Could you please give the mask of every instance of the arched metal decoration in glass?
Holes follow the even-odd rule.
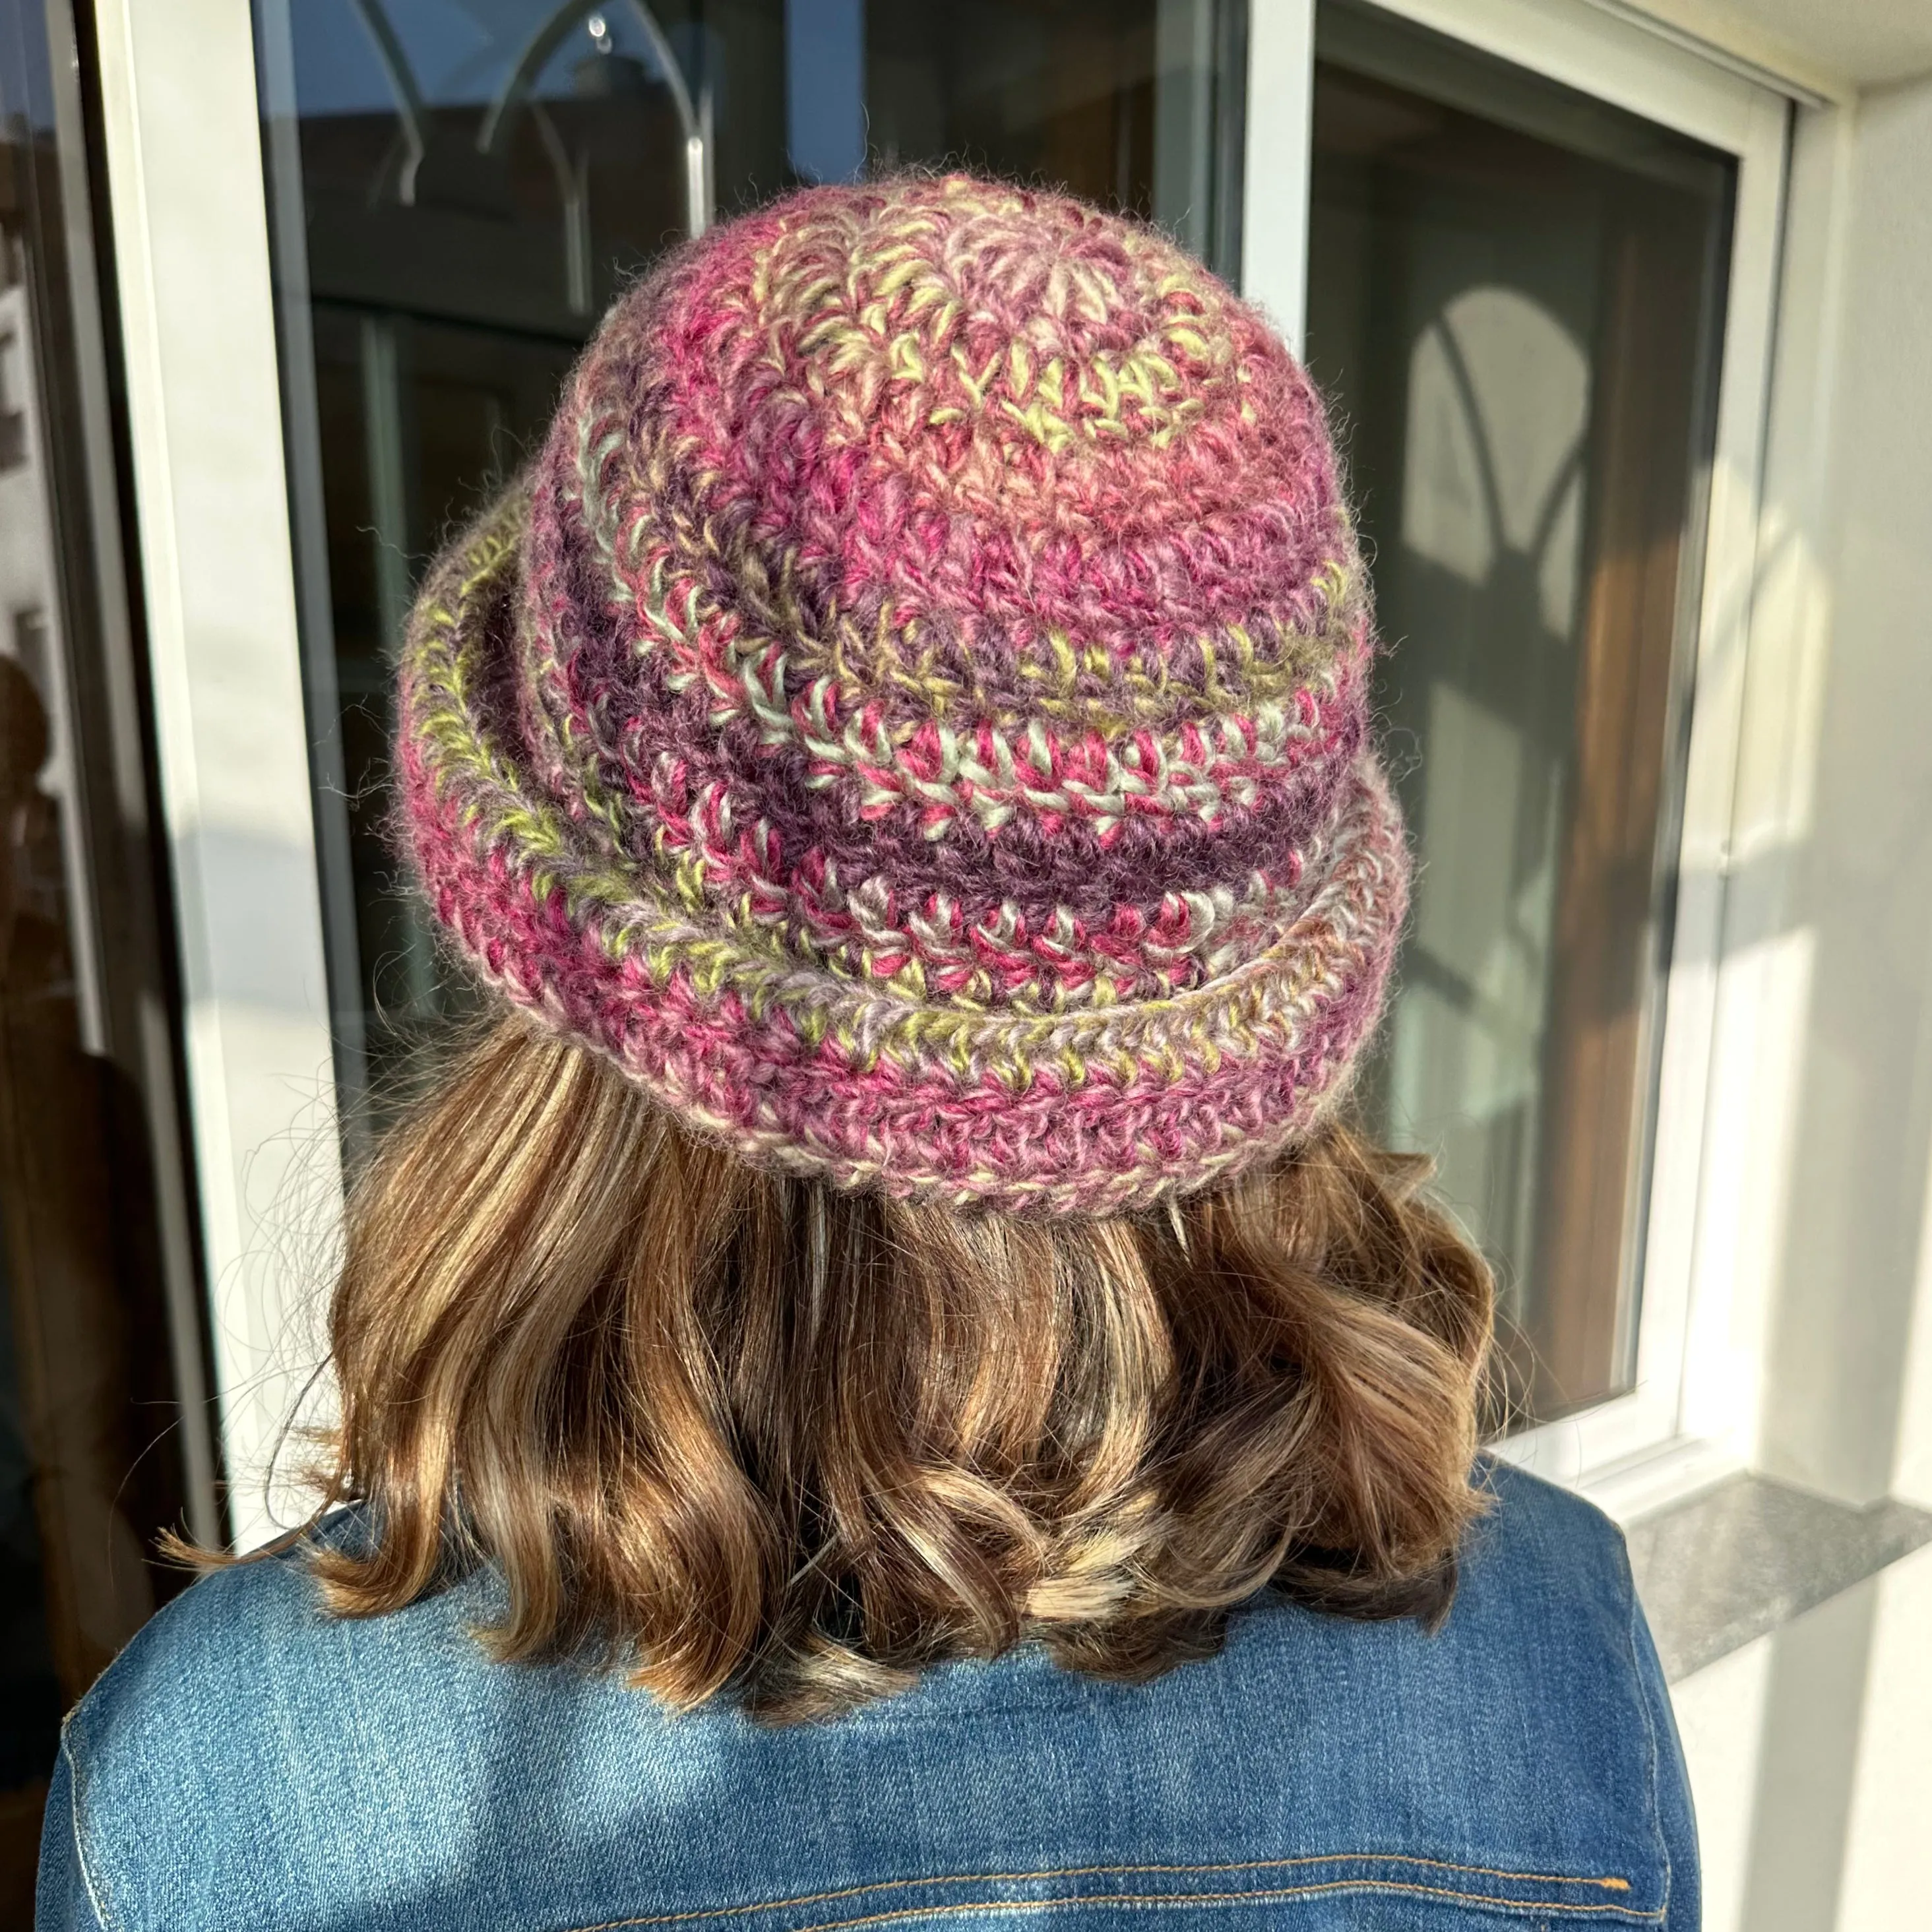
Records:
[[[1238,273],[1243,28],[1241,0],[988,0],[968,8],[796,0],[255,0],[294,518],[339,1076],[352,1142],[360,1133],[359,1100],[416,1036],[460,1002],[419,916],[398,888],[386,839],[389,660],[421,571],[442,536],[518,465],[549,418],[560,382],[597,318],[622,287],[680,239],[798,184],[899,166],[958,164],[1048,183],[1160,221],[1228,274]]]

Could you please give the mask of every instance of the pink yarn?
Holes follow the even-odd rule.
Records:
[[[667,1106],[754,1159],[848,1184],[1021,1211],[1115,1212],[1234,1173],[1304,1136],[1332,1102],[1374,1023],[1406,895],[1406,850],[1366,728],[1370,602],[1316,395],[1260,316],[1160,236],[1064,199],[956,176],[807,191],[712,233],[617,304],[584,357],[532,475],[440,560],[416,610],[402,673],[400,758],[414,855],[439,916],[493,985],[616,1062]]]

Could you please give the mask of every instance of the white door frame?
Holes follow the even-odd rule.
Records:
[[[276,1528],[266,1489],[270,1462],[320,1350],[310,1316],[327,1288],[341,1191],[307,728],[298,648],[250,10],[244,0],[96,0],[102,106],[164,815],[178,909],[188,1082],[231,1534],[237,1547],[253,1546]]]
[[[1724,940],[1759,531],[1759,508],[1786,178],[1790,98],[1587,0],[1371,0],[1384,10],[1669,128],[1734,157],[1738,168],[1695,662],[1690,668],[1690,735],[1644,1247],[1636,1386],[1630,1394],[1508,1439],[1502,1454],[1592,1494],[1615,1513],[1629,1514],[1712,1479],[1743,1460],[1754,1421],[1752,1378],[1722,1346],[1692,1346],[1691,1337],[1730,1335],[1747,1203],[1731,1163],[1706,1158],[1726,1102],[1718,1066],[1748,1070],[1734,1046],[1718,1055],[1719,1032],[1752,1026],[1750,989],[1728,968]],[[1262,303],[1299,351],[1305,307],[1316,0],[1252,0],[1244,236],[1244,291]]]

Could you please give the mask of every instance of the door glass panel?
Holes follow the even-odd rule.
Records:
[[[30,1925],[40,1822],[64,1715],[154,1610],[189,1580],[156,1560],[156,1538],[170,1528],[220,1540],[187,1160],[180,1130],[165,879],[125,590],[80,72],[72,11],[48,0],[0,0],[0,1924]]]
[[[359,1136],[358,1096],[385,1090],[384,1072],[462,1002],[394,872],[388,844],[388,664],[418,576],[440,539],[518,467],[548,421],[562,376],[616,291],[688,232],[804,182],[855,177],[862,169],[956,164],[1047,184],[1161,221],[1227,274],[1237,274],[1244,8],[1234,0],[968,0],[946,6],[866,5],[863,0],[256,0],[298,561],[340,1074],[352,1140]]]
[[[1531,1418],[1547,1418],[1628,1388],[1633,1374],[1642,1212],[1684,733],[1684,674],[1694,638],[1735,163],[1679,136],[1368,10],[1325,1],[1317,16],[1308,359],[1339,426],[1388,641],[1376,694],[1420,865],[1391,1015],[1362,1091],[1372,1124],[1393,1142],[1433,1154],[1441,1185],[1498,1267],[1516,1396]]]

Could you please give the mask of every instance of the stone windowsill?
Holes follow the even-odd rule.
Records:
[[[1932,1514],[1891,1499],[1862,1509],[1813,1495],[1755,1474],[1743,1474],[1632,1523],[1626,1532],[1632,1568],[1667,1678],[1675,1682],[1788,1622],[1932,1540]]]

